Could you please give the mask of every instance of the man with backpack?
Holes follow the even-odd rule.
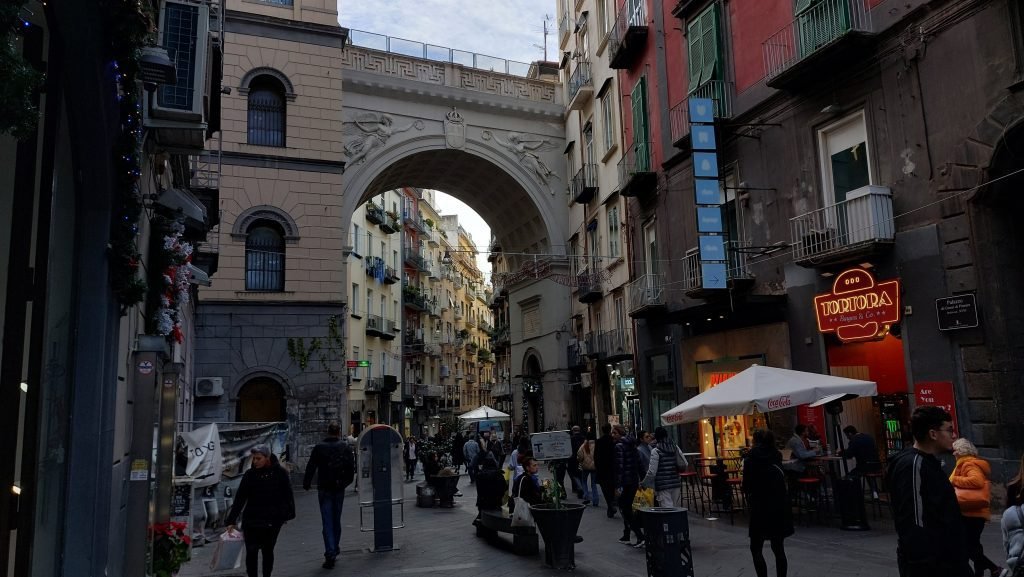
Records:
[[[306,491],[310,489],[314,474],[317,474],[317,489],[323,528],[323,534],[325,550],[323,568],[329,569],[334,567],[336,559],[340,552],[341,526],[341,518],[345,488],[352,482],[355,472],[355,461],[354,454],[348,443],[340,438],[340,426],[333,422],[328,425],[327,437],[315,446],[310,456],[304,477],[303,486]]]

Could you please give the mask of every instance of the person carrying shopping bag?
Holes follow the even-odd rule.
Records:
[[[274,459],[268,446],[260,443],[251,449],[251,467],[243,476],[226,521],[228,531],[235,531],[237,521],[241,515],[246,553],[246,569],[248,577],[258,577],[259,553],[263,558],[263,577],[271,577],[274,564],[274,550],[281,528],[286,522],[295,518],[295,503],[288,473]]]

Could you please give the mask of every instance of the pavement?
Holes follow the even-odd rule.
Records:
[[[347,490],[343,515],[342,553],[334,570],[322,569],[323,544],[316,492],[296,489],[297,518],[283,528],[277,545],[274,577],[319,577],[360,575],[410,577],[425,575],[508,577],[554,576],[564,572],[545,567],[542,556],[520,557],[476,537],[472,521],[476,515],[474,486],[464,476],[459,488],[464,494],[452,509],[416,508],[415,483],[405,483],[404,528],[395,530],[396,551],[372,553],[373,532],[361,532],[358,495]],[[797,526],[795,535],[786,540],[790,577],[830,576],[845,577],[898,577],[895,561],[895,535],[891,520],[884,518],[875,521],[869,511],[870,531],[854,532],[842,531],[835,526]],[[603,502],[601,507],[587,507],[579,532],[585,540],[575,546],[576,575],[588,577],[646,577],[645,553],[617,542],[622,530],[622,518],[607,519]],[[732,525],[727,517],[709,521],[696,514],[689,517],[695,577],[754,577],[745,517],[737,514]],[[193,559],[180,570],[178,577],[223,577],[244,576],[244,566],[239,570],[214,573],[207,570],[215,545],[193,548]],[[1005,558],[998,521],[987,524],[982,539],[987,555],[1002,566]],[[766,544],[765,553],[771,575],[775,575],[773,555]]]

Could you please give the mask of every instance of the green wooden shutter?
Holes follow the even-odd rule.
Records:
[[[798,15],[803,12],[810,8],[815,2],[815,0],[796,0],[794,8],[794,14]]]
[[[700,17],[692,21],[688,26],[687,32],[688,48],[688,68],[689,86],[688,90],[691,92],[697,89],[700,85],[700,81],[703,68],[702,60],[703,56],[702,41],[702,37],[700,25]]]
[[[647,172],[649,168],[649,134],[647,112],[647,101],[646,78],[641,76],[631,94],[631,103],[633,123],[633,140],[636,153],[635,163],[637,172]]]
[[[719,62],[719,40],[718,4],[712,4],[700,17],[701,24],[702,44],[703,55],[702,60],[701,84],[718,78]]]

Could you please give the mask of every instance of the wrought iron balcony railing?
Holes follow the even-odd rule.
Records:
[[[608,40],[609,64],[611,68],[618,69],[627,68],[632,60],[642,49],[648,34],[647,0],[625,0],[607,36]]]
[[[895,226],[893,218],[892,198],[890,188],[869,185],[847,193],[845,201],[797,216],[790,220],[794,262],[801,265],[812,266],[837,262],[871,253],[876,249],[891,246],[894,240]]]
[[[771,86],[774,79],[795,65],[831,45],[850,33],[859,33],[870,34],[873,30],[870,11],[867,4],[869,0],[817,0],[810,3],[810,6],[797,14],[796,18],[762,44],[762,51],[767,83]]]
[[[629,301],[629,313],[631,317],[638,318],[657,311],[664,310],[666,305],[664,274],[646,274],[627,284],[627,293]]]
[[[569,103],[568,110],[577,110],[583,107],[593,95],[593,81],[591,71],[591,63],[585,59],[577,62],[575,67],[570,74],[568,86]]]
[[[622,158],[618,164],[618,170],[620,193],[624,196],[640,196],[654,191],[657,176],[651,152],[651,142],[634,142],[624,153]]]
[[[709,98],[713,100],[713,111],[715,119],[728,119],[732,117],[733,103],[732,105],[733,83],[719,80],[712,80],[705,83],[689,94],[689,96],[670,110],[670,126],[673,143],[678,144],[690,135],[691,129],[689,117],[689,103],[691,98]]]
[[[583,165],[573,178],[570,184],[573,201],[580,204],[587,204],[592,200],[598,188],[597,168],[596,164],[588,163]]]

